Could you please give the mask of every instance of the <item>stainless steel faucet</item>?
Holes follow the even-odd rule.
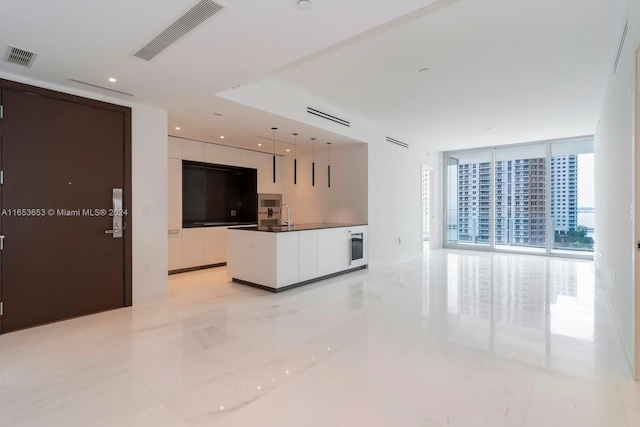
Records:
[[[285,221],[284,219],[284,224],[288,226],[286,227],[291,227],[290,208],[288,204],[284,204],[283,206],[282,204],[282,208],[286,207],[287,211],[287,216]]]

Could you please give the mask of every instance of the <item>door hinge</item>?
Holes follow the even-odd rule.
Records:
[[[4,172],[2,171],[0,171],[0,185],[3,184],[4,184]]]
[[[0,250],[3,250],[4,248],[4,240],[5,236],[4,235],[0,235]]]
[[[0,119],[4,118],[3,117],[3,105],[0,105]]]
[[[0,302],[0,316],[4,315],[3,314],[3,302]]]

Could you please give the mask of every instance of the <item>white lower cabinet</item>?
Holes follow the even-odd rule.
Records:
[[[319,229],[317,236],[317,273],[318,277],[329,275],[335,272],[334,265],[334,229]]]
[[[168,266],[169,270],[176,270],[182,268],[182,247],[181,230],[170,230],[170,234],[168,236]]]
[[[308,280],[318,277],[318,230],[310,230],[308,231],[302,231],[298,232],[298,251],[299,255],[298,270],[298,281],[302,282]]]
[[[334,244],[333,248],[334,260],[334,272],[346,270],[350,268],[350,247],[351,243],[350,239],[349,228],[342,227],[334,229]]]
[[[227,231],[226,227],[210,227],[204,229],[205,234],[204,247],[204,265],[217,264],[226,262],[227,256]]]
[[[296,231],[291,233],[276,233],[276,278],[277,287],[288,285],[299,281],[299,235]]]
[[[227,272],[232,278],[274,289],[282,288],[319,278],[330,274],[343,272],[358,267],[364,267],[367,263],[366,246],[363,253],[364,257],[356,262],[350,263],[350,232],[356,233],[363,232],[366,245],[366,226],[347,227],[281,232],[266,232],[250,230],[228,230],[228,251]]]
[[[182,268],[190,268],[205,265],[205,228],[189,228],[187,229],[182,229]]]

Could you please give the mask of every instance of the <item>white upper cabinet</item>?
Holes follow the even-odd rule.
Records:
[[[254,169],[258,169],[258,161],[259,153],[253,151],[245,150],[241,150],[241,166]]]
[[[236,166],[241,166],[242,160],[241,150],[216,144],[204,144],[204,162],[209,163]]]
[[[168,156],[169,158],[178,159],[182,159],[182,140],[173,137],[169,137],[168,140]]]
[[[204,162],[204,148],[205,144],[201,142],[189,140],[182,140],[182,158],[185,160]]]
[[[263,169],[258,169],[257,174],[258,179],[257,186],[258,193],[282,194],[282,189],[283,173],[280,171],[276,171],[276,183],[273,182],[273,173],[272,169],[267,170]]]

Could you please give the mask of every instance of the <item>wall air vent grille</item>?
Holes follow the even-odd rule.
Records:
[[[624,29],[622,34],[617,53],[614,65],[614,74],[616,73],[618,65],[623,49],[627,34],[628,30],[628,19],[625,23]]]
[[[350,127],[350,122],[346,120],[337,117],[320,111],[312,108],[311,107],[307,107],[307,112],[309,113],[317,116],[334,122],[340,124],[344,126]]]
[[[409,144],[405,143],[389,137],[386,137],[387,142],[389,142],[405,148],[409,148]]]
[[[12,46],[8,46],[7,52],[4,59],[8,62],[30,68],[37,56],[37,54],[33,52],[22,49]]]
[[[159,34],[144,47],[133,55],[137,57],[149,61],[185,35],[210,18],[224,9],[224,6],[212,0],[201,0],[193,7],[171,25]]]

